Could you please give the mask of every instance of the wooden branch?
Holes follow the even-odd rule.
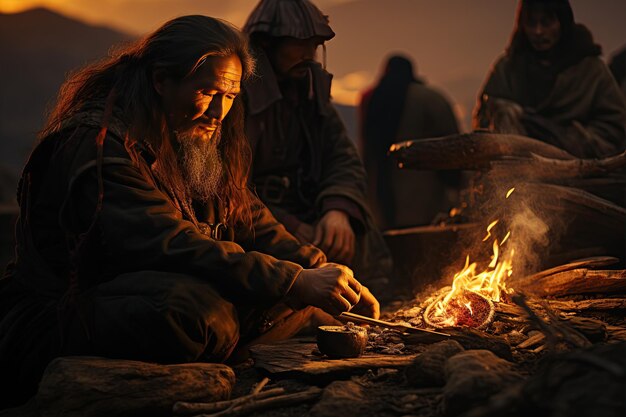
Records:
[[[231,407],[237,406],[249,401],[258,400],[284,394],[285,390],[282,388],[275,388],[264,391],[254,393],[231,400],[208,403],[194,402],[186,402],[180,401],[175,403],[173,407],[173,413],[180,416],[193,415],[204,413],[213,413],[227,409]]]
[[[319,398],[323,390],[317,387],[313,387],[305,391],[290,394],[286,394],[264,399],[247,402],[219,412],[210,414],[200,414],[195,417],[237,417],[246,415],[252,413],[270,409],[274,410],[278,408],[311,402]]]
[[[619,293],[626,293],[626,270],[599,270],[575,269],[559,273],[534,279],[527,279],[511,284],[523,291],[542,297],[549,296],[558,296],[567,295],[600,293],[604,294]]]
[[[596,256],[577,260],[542,271],[536,273],[521,279],[512,279],[511,283],[519,282],[523,283],[537,280],[547,276],[579,268],[592,268],[611,265],[619,262],[619,258],[608,256]]]
[[[626,309],[626,299],[622,298],[604,298],[602,299],[595,299],[576,301],[565,301],[547,300],[550,306],[559,310],[566,311],[600,310],[613,310],[617,309],[621,310]]]
[[[602,159],[577,159],[567,160],[548,158],[538,155],[533,154],[528,158],[514,158],[494,161],[490,163],[491,169],[488,174],[492,178],[502,178],[500,179],[512,178],[528,180],[541,180],[545,181],[556,180],[562,180],[574,178],[581,178],[595,176],[602,176],[626,166],[626,151],[616,156]]]
[[[439,138],[413,140],[395,144],[390,147],[390,155],[396,159],[400,167],[426,170],[449,169],[485,170],[490,168],[490,163],[495,160],[512,157],[530,157],[534,154],[553,159],[572,160],[576,158],[565,151],[541,141],[520,135],[473,132],[473,133],[453,135]]]

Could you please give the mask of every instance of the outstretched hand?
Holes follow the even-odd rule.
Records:
[[[320,308],[335,317],[345,311],[349,311],[353,309],[360,314],[378,318],[380,311],[379,303],[366,287],[362,286],[354,277],[352,271],[347,266],[331,263],[326,263],[319,268],[311,269],[304,269],[294,283],[289,295],[302,303]]]
[[[349,217],[346,213],[340,210],[328,210],[322,217],[315,227],[315,234],[313,244],[323,250],[326,254],[329,260],[347,264],[351,263],[355,250],[355,235],[350,224]]]

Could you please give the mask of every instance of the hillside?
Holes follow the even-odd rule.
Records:
[[[0,14],[0,54],[2,61],[0,68],[0,156],[0,165],[16,176],[23,165],[38,131],[43,125],[45,108],[52,103],[62,82],[68,72],[89,62],[106,55],[112,45],[132,39],[129,35],[106,28],[90,26],[45,9],[39,8],[16,14]],[[2,183],[0,188],[7,188]]]

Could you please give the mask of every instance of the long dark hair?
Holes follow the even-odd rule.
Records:
[[[560,39],[555,48],[555,60],[560,70],[577,63],[586,56],[599,56],[602,51],[600,46],[594,43],[591,33],[584,25],[575,23],[573,10],[568,0],[520,0],[518,6],[516,14],[516,24],[510,39],[506,52],[509,57],[516,59],[525,55],[534,53],[533,49],[524,32],[523,23],[527,18],[531,10],[538,9],[555,16],[559,21],[561,29]]]
[[[409,59],[400,55],[393,55],[388,60],[383,75],[374,89],[364,110],[363,135],[364,160],[366,168],[377,173],[377,182],[376,196],[379,202],[384,202],[380,208],[385,221],[389,226],[393,221],[393,214],[395,210],[393,206],[393,195],[390,185],[392,163],[386,154],[391,144],[397,141],[397,135],[402,116],[408,89],[410,84],[418,81],[413,72],[413,65]]]
[[[160,97],[154,87],[152,77],[154,70],[164,70],[169,78],[180,80],[193,74],[206,56],[229,56],[235,54],[241,59],[244,80],[254,72],[254,61],[249,51],[247,38],[229,23],[219,19],[198,15],[192,15],[176,18],[167,22],[153,33],[131,45],[117,49],[108,58],[85,67],[72,74],[62,86],[56,103],[39,137],[44,138],[60,130],[65,122],[95,102],[111,101],[127,123],[126,146],[131,153],[137,143],[145,142],[155,150],[161,176],[177,195],[184,195],[185,187],[173,145],[174,141]],[[247,179],[251,162],[251,151],[244,132],[243,119],[243,108],[241,97],[237,97],[230,111],[222,123],[222,137],[220,147],[225,169],[225,176],[222,187],[231,221],[251,224],[251,202],[247,188]]]

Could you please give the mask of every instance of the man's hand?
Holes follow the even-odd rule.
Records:
[[[355,245],[355,236],[350,224],[348,215],[342,211],[338,210],[328,210],[320,220],[315,228],[315,235],[313,243],[325,252],[329,260],[346,264],[350,263],[354,255]]]
[[[380,318],[380,304],[374,296],[367,287],[363,286],[362,287],[360,299],[356,306],[351,309],[351,312],[369,317],[376,319]]]
[[[379,304],[372,294],[354,278],[350,269],[342,265],[332,264],[326,264],[319,268],[313,269],[304,269],[297,278],[288,295],[301,303],[317,307],[334,316],[338,315],[343,312],[351,310],[356,305],[360,305],[360,311],[371,316],[379,314]]]

